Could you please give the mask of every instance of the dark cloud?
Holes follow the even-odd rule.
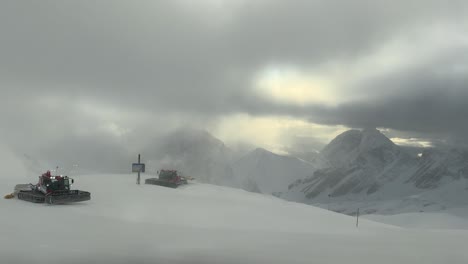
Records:
[[[315,68],[327,63],[349,65],[394,40],[423,29],[428,32],[446,30],[465,32],[468,4],[463,1],[375,1],[367,0],[345,1],[242,1],[216,9],[207,3],[196,5],[187,1],[57,1],[27,1],[5,0],[0,3],[0,83],[2,94],[0,101],[0,117],[5,129],[0,132],[3,138],[18,149],[39,149],[44,144],[65,146],[70,149],[84,144],[77,138],[84,137],[87,145],[112,144],[103,139],[103,128],[111,124],[131,130],[125,135],[137,138],[149,137],[154,133],[186,123],[209,126],[222,116],[238,113],[257,115],[285,115],[304,118],[323,124],[339,124],[354,127],[379,126],[408,131],[464,134],[467,130],[462,121],[467,112],[463,100],[467,98],[464,74],[439,73],[438,69],[462,63],[467,49],[462,48],[449,54],[440,54],[438,61],[432,61],[406,73],[405,69],[362,81],[359,92],[368,95],[368,99],[352,101],[333,107],[317,105],[302,107],[289,104],[279,104],[252,92],[252,84],[260,72],[271,65],[292,65],[298,68]],[[109,111],[113,114],[103,114],[98,111]],[[85,112],[87,104],[94,105]],[[346,94],[349,87],[341,87]],[[134,142],[120,142],[125,146]]]
[[[232,99],[238,93],[245,94],[250,87],[253,76],[269,63],[313,65],[343,57],[357,57],[391,39],[402,30],[424,23],[435,23],[450,15],[450,21],[455,21],[464,14],[465,6],[456,1],[447,4],[440,1],[408,1],[400,4],[386,1],[270,1],[255,3],[246,3],[233,11],[232,19],[218,27],[209,25],[224,22],[218,18],[202,19],[201,15],[183,8],[186,2],[168,1],[142,1],[138,5],[122,1],[99,2],[89,1],[70,2],[58,1],[3,1],[1,11],[2,48],[0,52],[2,59],[0,66],[2,78],[8,87],[26,89],[29,93],[71,96],[89,96],[119,104],[127,103],[135,107],[156,108],[161,106],[190,111],[220,112],[238,109],[223,109],[218,101]]]
[[[458,53],[456,59],[445,60],[436,60],[429,64],[416,69],[389,74],[383,78],[369,81],[363,84],[369,92],[370,99],[348,103],[332,108],[316,109],[311,120],[327,124],[341,124],[353,127],[384,127],[404,131],[410,131],[429,134],[460,137],[465,137],[468,131],[468,125],[465,121],[468,111],[468,105],[466,101],[468,97],[468,91],[467,86],[468,80],[466,59],[468,54],[468,49]],[[457,64],[465,67],[462,72],[455,70]]]

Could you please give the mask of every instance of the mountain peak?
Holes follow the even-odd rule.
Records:
[[[367,159],[377,154],[387,156],[395,156],[398,148],[394,143],[378,130],[374,128],[368,128],[361,130],[349,130],[339,135],[334,139],[323,149],[322,154],[329,159],[331,163],[338,167],[347,167],[355,163],[356,159]],[[383,163],[386,158],[382,158]],[[374,153],[371,156],[370,153]]]
[[[273,154],[275,154],[263,148],[257,147],[259,148],[257,148],[251,152],[254,153],[252,154],[258,155]]]
[[[367,128],[361,131],[361,135],[362,135],[360,146],[362,147],[369,148],[373,149],[384,145],[390,146],[394,146],[395,144],[387,137],[378,130],[374,128],[372,129]]]
[[[170,148],[177,147],[181,151],[196,148],[201,150],[214,149],[223,149],[227,150],[228,148],[222,141],[215,137],[206,130],[189,128],[183,128],[174,131],[166,135],[163,141],[163,146],[171,146]]]
[[[374,128],[368,128],[361,130],[350,130],[346,131],[339,135],[334,139],[323,149],[322,153],[326,155],[329,152],[338,147],[342,149],[352,150],[356,148],[365,149],[370,149],[377,148],[383,145],[394,146],[395,144],[388,138],[378,130]]]

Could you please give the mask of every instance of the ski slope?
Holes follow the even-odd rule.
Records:
[[[362,219],[357,229],[355,218],[302,204],[284,201],[274,197],[215,185],[193,183],[178,189],[171,189],[158,186],[135,184],[136,175],[85,175],[75,177],[75,188],[92,192],[92,201],[66,205],[52,205],[34,204],[23,201],[0,199],[0,263],[36,263],[213,263],[412,263],[468,263],[468,253],[465,249],[465,244],[468,239],[468,230],[432,230],[406,229]],[[6,178],[0,188],[5,194],[12,190],[15,183],[24,182],[26,177]]]
[[[391,215],[366,215],[364,218],[376,221],[390,224],[403,227],[411,228],[434,229],[464,229],[468,230],[468,212],[467,208],[453,208],[455,209],[450,209],[433,212],[418,212],[406,213]]]

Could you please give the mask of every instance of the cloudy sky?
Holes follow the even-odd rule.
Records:
[[[54,153],[74,155],[104,154],[106,148],[118,153],[136,149],[150,141],[158,134],[182,127],[203,128],[229,144],[243,141],[279,152],[294,148],[318,149],[339,133],[349,128],[378,127],[400,144],[430,145],[439,142],[461,142],[468,133],[468,81],[468,1],[411,0],[407,1],[367,0],[340,1],[300,0],[203,0],[133,1],[99,0],[66,1],[2,0],[0,4],[0,116],[3,125],[0,133],[3,144],[20,153],[45,153],[53,159]]]

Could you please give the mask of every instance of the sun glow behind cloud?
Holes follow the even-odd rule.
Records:
[[[226,117],[218,123],[217,127],[212,130],[213,134],[225,142],[229,145],[239,142],[249,143],[255,146],[265,148],[278,154],[288,154],[286,150],[298,137],[311,137],[324,144],[326,144],[336,136],[349,128],[341,126],[328,126],[311,123],[304,120],[287,117],[272,116],[256,117],[245,114],[238,114],[232,116]],[[309,150],[314,152],[314,149]]]
[[[395,137],[390,139],[396,144],[401,146],[416,147],[429,148],[433,147],[433,142],[430,141],[417,138],[401,138]]]
[[[261,96],[265,96],[281,103],[292,103],[302,105],[313,103],[335,104],[337,101],[335,91],[334,84],[331,80],[315,75],[302,72],[292,68],[276,67],[272,67],[262,72],[257,79],[255,83],[256,92],[258,92]]]

